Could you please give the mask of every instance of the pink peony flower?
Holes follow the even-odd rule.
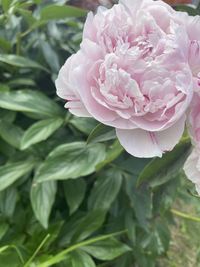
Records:
[[[200,196],[200,153],[197,149],[193,149],[192,153],[191,154],[188,158],[186,162],[185,161],[184,169],[185,173],[189,180],[190,180],[195,184],[196,190]]]
[[[118,5],[114,5],[112,9],[99,8],[96,15],[89,13],[84,27],[83,38],[80,50],[69,58],[61,69],[56,81],[57,93],[60,97],[68,101],[65,106],[76,116],[90,116],[104,124],[115,127],[118,138],[123,147],[131,154],[137,157],[152,157],[157,156],[161,157],[163,152],[172,150],[181,137],[184,130],[187,109],[191,101],[193,93],[193,78],[188,62],[190,42],[188,32],[190,31],[182,21],[182,17],[168,5],[162,1],[142,0],[121,0]]]

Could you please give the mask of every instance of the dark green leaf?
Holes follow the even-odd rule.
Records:
[[[82,132],[87,135],[89,135],[92,130],[97,126],[97,121],[91,118],[86,118],[74,117],[68,122],[72,125],[78,130],[81,132]]]
[[[72,180],[70,179],[64,182],[64,191],[66,200],[70,209],[70,214],[74,213],[78,208],[82,202],[84,198],[86,190],[86,182],[81,178],[80,178],[76,180]]]
[[[85,239],[88,237],[101,227],[105,219],[105,212],[101,211],[93,211],[89,213],[81,220],[79,225],[78,225],[76,230],[73,236],[73,240],[77,242]]]
[[[190,152],[191,147],[190,140],[186,139],[183,139],[174,149],[173,151],[167,153],[161,158],[156,158],[151,161],[144,169],[141,173],[138,179],[137,184],[139,185],[144,182],[148,182],[153,187],[160,185],[168,181],[175,176],[182,167],[186,159]]]
[[[122,180],[122,173],[119,172],[121,171],[114,169],[112,169],[105,172],[101,173],[101,177],[97,177],[97,179],[91,192],[89,199],[89,209],[99,210],[100,209],[106,210],[110,208],[111,205],[115,199],[116,198],[121,186]]]
[[[4,92],[0,92],[0,107],[5,109],[30,113],[38,114],[42,117],[54,117],[58,115],[58,116],[63,114],[62,111],[58,105],[53,101],[43,94],[37,91],[29,90],[17,90],[19,91]]]
[[[143,186],[139,188],[136,187],[136,177],[130,175],[126,177],[126,192],[130,200],[131,207],[132,207],[135,212],[137,219],[139,222],[140,226],[146,229],[148,224],[149,219],[151,219],[152,215],[152,198],[150,190],[147,187]]]
[[[2,222],[1,224],[0,222],[0,241],[6,233],[9,228],[9,225],[6,223]]]
[[[0,210],[2,214],[6,217],[11,217],[13,215],[16,205],[18,195],[17,193],[17,189],[14,187],[10,187],[5,190],[0,192]]]
[[[185,5],[177,5],[175,9],[178,11],[185,12],[186,12],[190,15],[193,16],[198,15],[198,10],[191,6]]]
[[[95,143],[102,142],[110,140],[117,138],[116,137],[115,129],[111,127],[102,124],[98,124],[91,133],[88,138],[87,143]]]
[[[121,145],[117,139],[111,146],[110,145],[107,151],[105,160],[99,163],[96,168],[97,171],[101,170],[102,168],[112,162],[120,156],[120,155],[124,150],[124,149]]]
[[[48,222],[53,203],[54,203],[56,193],[57,189],[57,185],[55,181],[50,181],[42,183],[38,183],[34,180],[31,189],[31,203],[36,217],[43,226],[45,228],[49,227],[48,226]]]
[[[61,118],[51,118],[53,119],[48,119],[40,121],[34,124],[29,128],[25,132],[21,140],[21,149],[25,149],[31,146],[32,145],[47,139],[50,135],[51,135],[62,125],[63,121],[63,119]],[[0,130],[0,135],[1,133],[1,128]]]
[[[104,260],[104,261],[108,260],[112,260],[122,255],[127,252],[131,251],[131,248],[128,246],[120,242],[116,239],[115,238],[111,238],[111,239],[100,241],[95,243],[91,245],[82,247],[82,249],[94,257],[100,260]]]
[[[95,144],[87,145],[83,142],[75,142],[59,146],[54,150],[50,153],[45,161],[41,166],[36,176],[37,181],[41,182],[48,180],[63,180],[71,178],[77,178],[81,176],[85,176],[90,174],[94,172],[96,165],[104,159],[105,155],[105,146],[101,144]]]
[[[65,5],[66,6],[51,5],[44,7],[41,11],[41,15],[40,19],[43,20],[54,20],[65,19],[71,17],[78,17],[85,16],[87,12],[87,11],[82,9],[71,6]]]

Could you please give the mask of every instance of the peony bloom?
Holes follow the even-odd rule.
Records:
[[[162,1],[142,0],[122,0],[110,9],[100,7],[95,15],[89,12],[84,28],[82,44],[79,51],[68,59],[60,71],[56,81],[57,93],[61,98],[67,100],[66,106],[75,116],[86,116],[93,117],[103,124],[115,127],[118,138],[123,147],[131,154],[137,157],[152,157],[157,156],[161,157],[163,152],[172,150],[180,139],[184,130],[187,109],[191,101],[193,93],[193,77],[188,61],[189,56],[190,32],[190,26],[184,24],[181,16],[168,5]]]
[[[188,158],[186,162],[185,161],[184,169],[186,176],[187,174],[188,179],[192,181],[195,184],[196,190],[200,196],[200,151],[194,148],[191,154]]]

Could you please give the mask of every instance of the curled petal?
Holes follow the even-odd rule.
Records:
[[[162,157],[163,152],[172,150],[179,141],[184,131],[185,117],[183,116],[175,125],[163,131],[159,132],[153,132],[145,131],[140,129],[126,130],[116,129],[117,136],[121,144],[127,152],[136,157],[145,158],[149,158],[159,156],[157,157]]]

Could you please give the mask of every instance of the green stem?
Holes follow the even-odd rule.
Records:
[[[16,55],[20,55],[20,51],[21,41],[21,35],[19,32],[17,35],[16,49]]]
[[[193,221],[200,222],[200,217],[193,216],[188,214],[183,213],[174,209],[171,209],[171,212],[176,215],[185,219],[192,220]]]
[[[47,234],[47,235],[42,241],[38,247],[33,254],[25,264],[24,267],[29,267],[31,263],[38,253],[43,246],[49,238],[50,236],[50,234]]]
[[[68,253],[73,251],[84,246],[92,244],[97,242],[100,241],[116,236],[123,234],[127,232],[127,230],[125,230],[112,234],[110,234],[94,238],[81,242],[77,244],[73,245],[70,247],[64,250],[56,255],[51,259],[45,262],[38,265],[37,267],[48,267],[60,262],[65,259],[65,258]]]

